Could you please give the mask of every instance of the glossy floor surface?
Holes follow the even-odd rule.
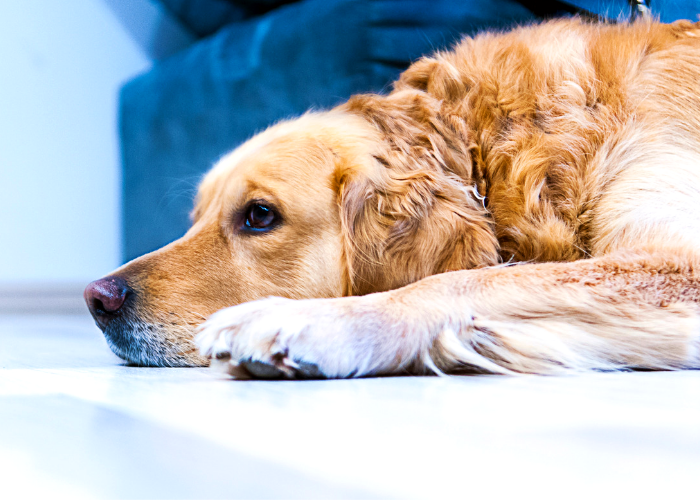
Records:
[[[215,376],[204,369],[165,369],[126,367],[112,354],[89,318],[83,316],[29,317],[0,316],[0,498],[519,498],[700,498],[700,372],[664,373],[615,373],[557,377],[516,377],[488,376],[361,379],[345,381],[232,381]]]

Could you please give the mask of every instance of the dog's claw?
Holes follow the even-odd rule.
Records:
[[[240,362],[240,365],[244,367],[250,374],[257,378],[266,379],[280,379],[285,377],[285,373],[281,370],[273,365],[257,360],[248,360]]]

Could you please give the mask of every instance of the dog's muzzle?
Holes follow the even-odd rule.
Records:
[[[196,349],[190,341],[183,341],[179,344],[169,341],[164,329],[169,328],[182,330],[182,326],[171,323],[167,325],[148,314],[144,316],[138,305],[138,293],[129,285],[125,279],[118,276],[111,276],[91,282],[83,293],[89,310],[97,325],[103,333],[109,347],[117,355],[131,364],[142,366],[199,366],[206,364],[206,360],[193,356],[191,352]]]

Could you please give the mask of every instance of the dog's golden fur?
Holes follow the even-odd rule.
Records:
[[[700,367],[700,26],[689,22],[604,25],[569,19],[464,39],[454,50],[419,60],[403,74],[389,95],[358,95],[330,112],[314,113],[274,126],[223,158],[201,183],[193,226],[185,237],[116,271],[135,291],[136,300],[105,334],[129,339],[113,346],[118,354],[137,363],[167,365],[204,364],[209,358],[235,376],[343,377],[403,372],[420,373],[474,370],[499,373],[628,368],[675,369]],[[280,213],[282,224],[267,233],[249,234],[240,230],[241,210],[252,200],[262,200]],[[201,357],[192,346],[195,327],[216,310],[243,303],[216,313],[200,327]]]

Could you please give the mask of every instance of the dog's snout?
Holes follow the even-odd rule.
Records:
[[[117,276],[104,278],[91,282],[86,288],[84,292],[84,297],[91,314],[100,328],[104,330],[110,321],[116,317],[120,312],[128,294],[132,292],[127,283],[123,278]]]

